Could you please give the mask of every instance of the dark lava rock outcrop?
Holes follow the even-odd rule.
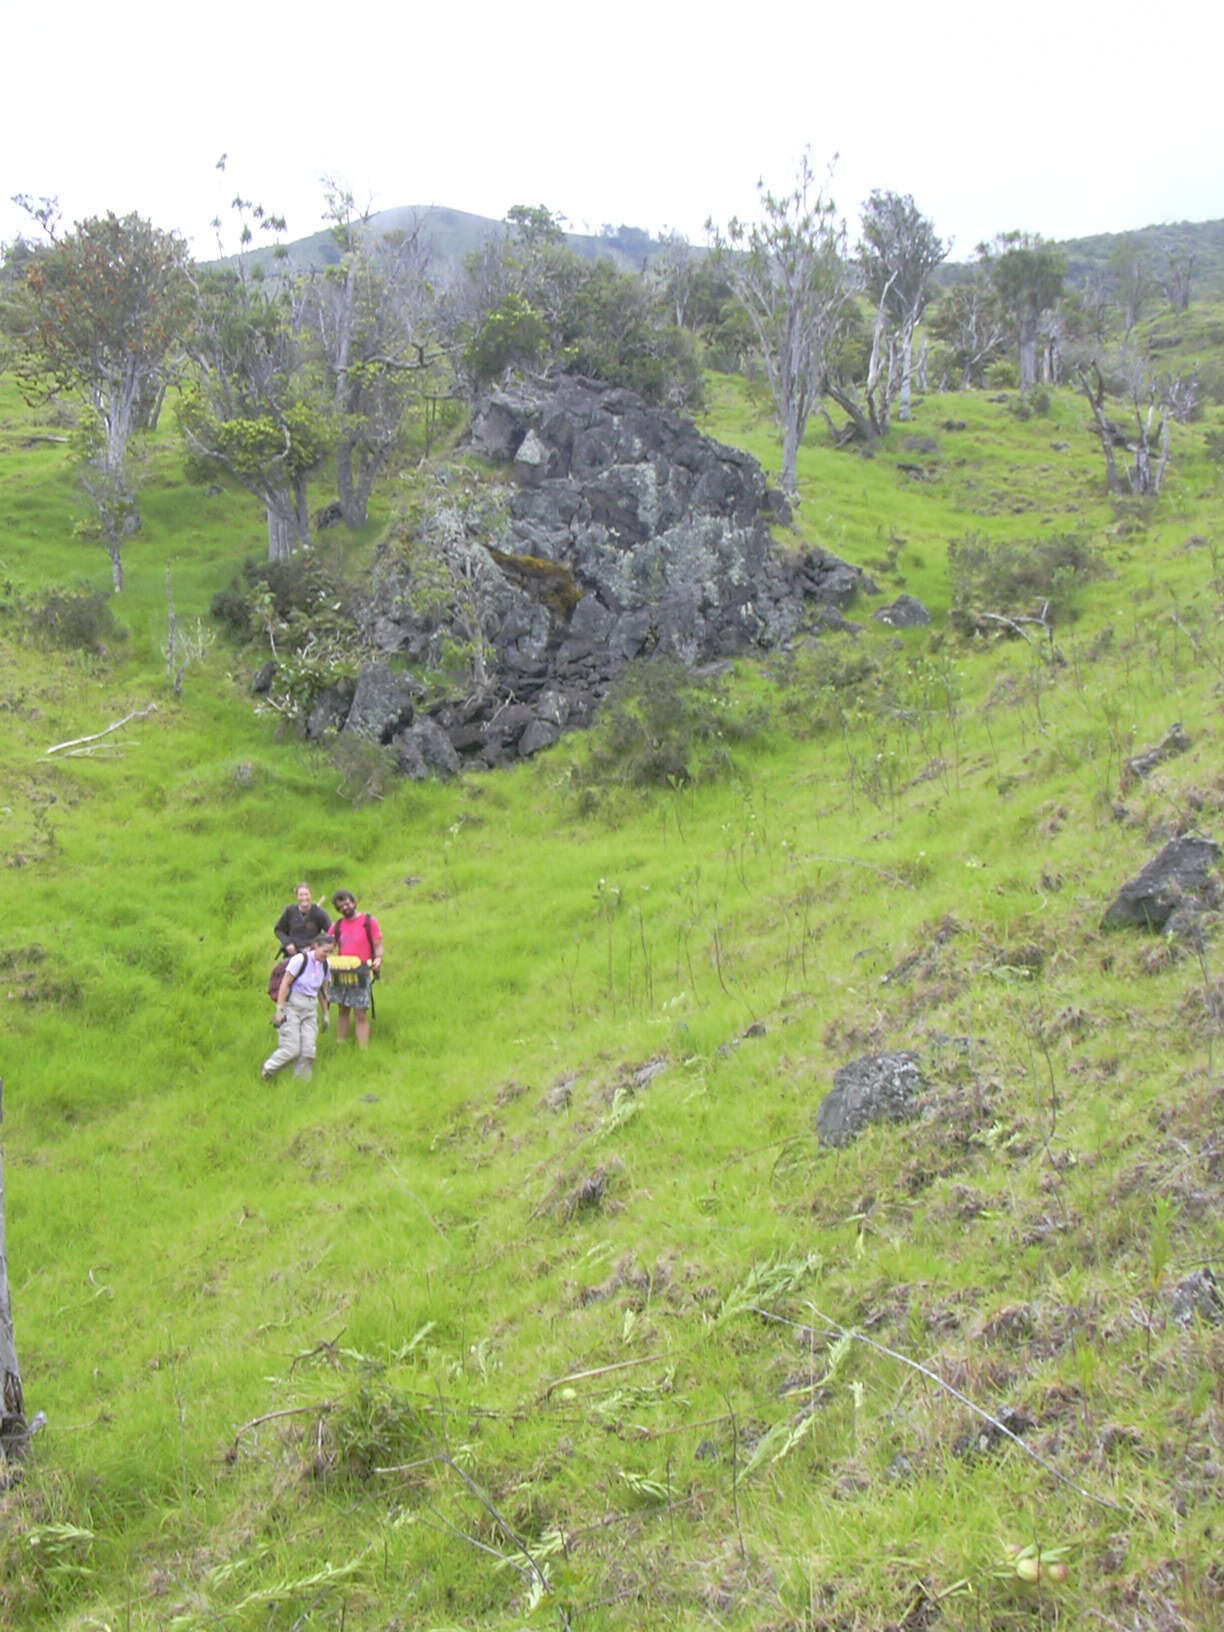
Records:
[[[495,572],[484,576],[488,683],[466,698],[430,706],[426,730],[409,682],[396,683],[388,663],[375,663],[359,677],[346,714],[343,695],[329,695],[308,730],[336,725],[399,746],[406,775],[444,774],[456,764],[496,765],[549,747],[565,729],[588,724],[599,700],[630,661],[658,654],[693,668],[756,649],[774,648],[812,625],[845,626],[841,613],[860,589],[876,589],[860,571],[821,549],[788,555],[771,541],[770,523],[789,519],[786,502],[770,490],[755,459],[702,435],[688,419],[650,406],[627,390],[566,376],[543,388],[519,388],[491,394],[473,417],[471,448],[513,473],[509,512],[496,538],[482,539]],[[363,622],[368,640],[385,657],[420,658],[435,631],[412,606],[410,554],[388,552],[377,565]]]

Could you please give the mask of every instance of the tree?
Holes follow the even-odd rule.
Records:
[[[0,1142],[0,1457],[15,1458],[23,1454],[29,1437],[25,1414],[24,1398],[16,1352],[7,1267],[4,1191],[3,1148]],[[3,1120],[3,1079],[0,1079],[0,1127]]]
[[[1122,240],[1110,256],[1109,267],[1113,284],[1117,291],[1121,307],[1123,326],[1122,355],[1125,358],[1131,334],[1155,290],[1155,282],[1142,249],[1132,235]]]
[[[1038,235],[1012,231],[998,236],[992,243],[978,245],[979,259],[986,269],[1002,305],[1012,321],[1018,346],[1021,390],[1030,390],[1036,383],[1036,358],[1040,319],[1057,302],[1062,290],[1066,266],[1065,256],[1057,246],[1044,240]]]
[[[516,204],[508,210],[505,219],[508,239],[519,246],[531,250],[546,244],[563,245],[565,237],[562,215],[542,204],[535,206]]]
[[[904,422],[910,417],[913,336],[932,295],[931,276],[951,248],[936,236],[932,223],[918,211],[911,196],[874,190],[863,208],[859,259],[867,292],[898,336],[900,348],[899,417]]]
[[[967,278],[946,289],[932,309],[928,325],[929,333],[945,347],[953,364],[960,372],[960,389],[967,389],[981,381],[985,367],[999,354],[1006,336],[1006,323],[998,296],[984,271],[979,267]]]
[[[581,373],[634,390],[649,400],[684,407],[698,398],[701,381],[693,337],[657,313],[645,280],[621,271],[607,258],[582,260],[542,224],[552,217],[542,206],[527,213],[535,224],[527,231],[522,222],[523,206],[511,210],[501,248],[491,242],[466,260],[464,281],[447,292],[445,319],[456,339],[457,363],[472,394],[513,369]]]
[[[757,183],[762,219],[748,226],[733,218],[724,233],[707,224],[735,295],[751,322],[783,434],[781,485],[789,495],[797,492],[796,457],[811,413],[825,390],[829,358],[851,313],[853,294],[845,259],[845,226],[836,216],[834,203],[815,182],[808,153],[804,153],[793,190],[776,196]]]
[[[193,369],[180,394],[177,417],[187,446],[189,474],[200,482],[227,475],[263,501],[267,523],[269,560],[279,560],[312,541],[307,478],[327,454],[334,435],[326,410],[309,372],[307,351],[302,342],[302,293],[286,278],[266,277],[258,266],[251,268],[246,253],[255,236],[252,222],[279,237],[285,227],[284,219],[237,195],[232,204],[241,221],[240,252],[232,261],[201,270],[195,282],[194,315],[186,347]],[[220,246],[220,220],[214,222]]]
[[[87,414],[81,436],[81,477],[98,515],[98,534],[110,555],[114,592],[123,589],[122,544],[139,526],[136,485],[127,461],[130,437],[146,423],[150,404],[158,400],[170,370],[170,360],[191,314],[186,245],[177,235],[160,230],[138,215],[96,217],[77,224],[68,235],[58,236],[54,202],[20,200],[47,231],[52,241],[24,258],[24,281],[6,308],[6,324],[13,343],[15,372],[26,399],[35,402],[66,391],[78,396]]]
[[[659,251],[650,269],[652,283],[673,308],[676,327],[683,327],[693,292],[696,267],[696,255],[687,238],[675,231],[665,231],[659,241]]]
[[[403,423],[425,377],[442,353],[430,348],[432,295],[428,282],[429,252],[418,221],[405,231],[374,239],[369,232],[368,216],[355,217],[351,194],[329,185],[328,200],[342,260],[310,280],[304,295],[304,319],[318,348],[329,386],[335,418],[337,489],[343,520],[353,528],[365,526],[373,483],[388,466],[399,443]]]
[[[304,377],[306,362],[293,294],[287,285],[247,279],[230,268],[202,272],[199,279],[197,312],[188,347],[194,369],[179,395],[178,420],[188,448],[190,476],[201,482],[227,475],[258,497],[265,507],[269,560],[278,560],[312,541],[307,481],[331,446],[330,425]]]
[[[1160,492],[1170,450],[1170,414],[1158,387],[1138,365],[1131,370],[1128,391],[1136,429],[1131,433],[1108,417],[1105,407],[1105,383],[1098,364],[1092,363],[1091,376],[1083,366],[1078,371],[1080,386],[1089,403],[1105,460],[1107,488],[1111,494],[1156,495]]]
[[[1197,254],[1188,242],[1173,246],[1166,252],[1161,287],[1174,311],[1185,311],[1189,307],[1193,276]]]

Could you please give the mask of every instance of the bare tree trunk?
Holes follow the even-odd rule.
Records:
[[[836,430],[830,417],[826,414],[826,419],[834,436],[835,444],[840,447],[855,442],[870,444],[875,438],[875,427],[872,420],[847,389],[830,380],[827,384],[827,394],[848,415],[849,423],[840,432]]]
[[[1036,320],[1026,315],[1021,319],[1019,337],[1020,390],[1030,391],[1036,383],[1036,361],[1037,329]]]
[[[1095,391],[1082,367],[1078,372],[1081,387],[1091,406],[1098,435],[1106,462],[1107,490],[1112,494],[1120,494],[1126,490],[1119,474],[1113,450],[1114,433],[1104,412],[1104,383],[1099,369],[1094,367],[1096,386]]]
[[[795,414],[788,412],[785,417],[783,432],[783,456],[780,483],[783,492],[793,497],[797,492],[797,453],[802,434]]]
[[[373,485],[377,473],[376,466],[372,463],[360,471],[353,493],[353,517],[349,524],[354,529],[366,526],[368,519],[368,507]]]
[[[311,543],[311,523],[308,493],[308,476],[303,472],[295,478],[294,489],[296,530],[298,542],[302,548],[309,548]]]
[[[341,513],[346,524],[353,528],[364,525],[365,516],[358,520],[356,514],[357,506],[353,467],[353,442],[346,437],[341,439],[337,449],[336,460],[337,492]]]
[[[17,1361],[7,1266],[4,1193],[3,1147],[0,1141],[0,1391],[0,1452],[5,1458],[16,1459],[24,1454],[28,1441],[23,1390]],[[3,1120],[3,1079],[0,1079],[0,1127]]]
[[[293,520],[270,502],[266,502],[266,513],[268,533],[268,560],[273,561],[284,559],[293,553],[295,538],[295,531]]]
[[[901,374],[898,407],[898,419],[906,423],[911,417],[911,382],[913,366],[913,327],[907,323],[902,335],[901,350]]]

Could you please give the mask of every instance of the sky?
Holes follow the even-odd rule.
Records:
[[[1224,215],[1224,129],[1219,82],[1224,51],[1224,9],[1217,0],[1187,0],[1171,10],[1130,0],[1031,0],[1023,7],[953,0],[773,1],[722,10],[669,0],[624,0],[614,7],[547,0],[424,6],[215,1],[205,8],[115,0],[108,7],[66,0],[57,7],[8,7],[2,32],[9,68],[0,109],[0,242],[30,228],[11,194],[56,196],[67,223],[109,210],[138,213],[183,235],[201,258],[217,253],[211,219],[222,215],[233,248],[230,202],[236,191],[286,216],[290,240],[319,230],[325,177],[341,183],[362,208],[443,205],[500,219],[514,203],[547,204],[576,232],[623,224],[705,240],[705,222],[757,215],[757,182],[785,191],[806,147],[818,173],[837,155],[829,191],[855,234],[860,205],[874,187],[908,194],[963,260],[980,240],[1015,227],[1058,239]]]

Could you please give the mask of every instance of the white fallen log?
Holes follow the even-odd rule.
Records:
[[[157,704],[153,702],[142,709],[134,710],[122,718],[99,732],[64,741],[48,748],[43,757],[49,757],[66,750],[78,748],[84,744],[96,742],[135,719],[143,718],[157,710]]]

